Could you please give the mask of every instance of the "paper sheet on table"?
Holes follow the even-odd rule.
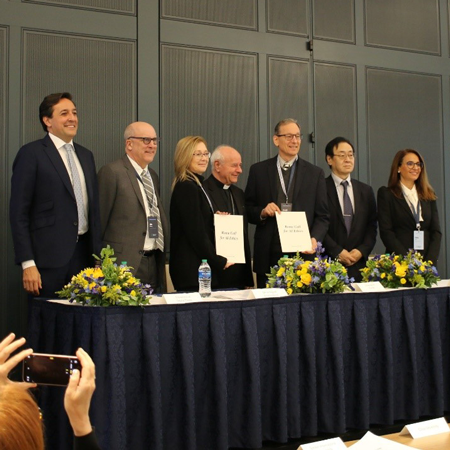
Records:
[[[311,241],[310,234],[305,212],[301,211],[291,211],[287,212],[275,213],[281,244],[282,252],[285,253],[301,252],[307,250],[311,250]]]
[[[226,258],[228,262],[239,263],[245,263],[244,239],[243,230],[243,216],[239,215],[224,215],[214,214],[216,253]]]
[[[348,447],[353,450],[403,450],[412,449],[409,446],[395,442],[385,438],[376,435],[368,431],[363,437],[363,438],[356,443]]]

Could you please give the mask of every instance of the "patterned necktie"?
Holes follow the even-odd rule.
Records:
[[[68,162],[72,178],[72,183],[76,201],[77,206],[78,218],[78,233],[79,231],[87,228],[87,219],[85,213],[84,202],[83,198],[81,182],[78,170],[75,162],[74,155],[74,147],[70,144],[65,144],[64,147],[67,152]]]
[[[164,252],[164,238],[159,209],[155,204],[153,200],[155,194],[153,185],[149,172],[144,170],[141,174],[145,192],[147,197],[149,207],[151,216],[156,217],[158,226],[158,236],[156,240],[157,245],[158,249]]]
[[[353,210],[351,201],[347,191],[348,186],[349,182],[345,180],[341,182],[341,186],[342,185],[344,190],[343,199],[343,203],[344,209],[343,214],[346,227],[347,231],[347,234],[350,234],[350,232],[353,216]]]

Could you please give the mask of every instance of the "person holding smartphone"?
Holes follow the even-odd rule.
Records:
[[[8,375],[14,367],[34,352],[32,349],[25,349],[13,356],[10,355],[26,343],[24,338],[15,340],[15,336],[12,332],[0,342],[0,424],[0,448],[6,450],[13,450],[19,448],[23,450],[44,450],[44,443],[42,417],[37,404],[28,389],[36,387],[36,383],[14,382],[9,379]],[[81,347],[76,353],[82,367],[81,372],[75,369],[69,380],[64,399],[64,405],[75,436],[74,443],[74,450],[100,450],[89,417],[89,410],[91,399],[95,389],[95,364],[87,353]]]

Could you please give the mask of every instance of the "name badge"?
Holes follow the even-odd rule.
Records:
[[[414,231],[414,250],[424,250],[424,232],[419,230],[415,230],[417,231]]]
[[[281,203],[281,211],[284,212],[288,212],[292,211],[292,203]]]
[[[157,217],[153,216],[149,216],[148,219],[148,230],[149,238],[156,239],[158,238],[158,224]]]

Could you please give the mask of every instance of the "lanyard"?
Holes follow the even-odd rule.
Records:
[[[214,215],[214,210],[210,199],[203,187],[201,184],[200,187],[204,194],[210,206],[212,212]]]
[[[298,158],[298,156],[296,156],[295,160],[291,167],[291,170],[289,179],[289,183],[287,189],[285,184],[283,175],[282,174],[282,170],[280,165],[279,158],[277,158],[277,168],[279,176],[281,186],[286,199],[286,203],[288,203],[288,197],[289,189],[291,185],[295,171]]]
[[[421,211],[420,200],[418,200],[417,205],[415,208],[413,203],[412,203],[407,195],[404,195],[405,198],[411,210],[416,223],[416,227],[419,231],[420,229],[420,213]]]
[[[152,184],[153,192],[153,197],[151,200],[147,194],[147,191],[145,190],[145,186],[141,177],[135,169],[136,176],[139,182],[143,184],[145,195],[146,193],[145,197],[147,198],[147,203],[150,210],[153,208],[151,207],[157,207],[157,205],[155,201],[154,200],[156,199],[156,195],[155,190],[151,176],[149,176],[150,182]]]

